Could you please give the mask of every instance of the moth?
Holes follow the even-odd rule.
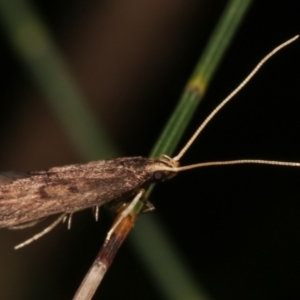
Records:
[[[296,40],[299,36],[295,37],[278,46],[265,57],[260,62],[238,87],[214,109],[199,127],[177,156],[171,158],[165,155],[158,158],[132,157],[90,162],[86,164],[78,164],[61,167],[55,167],[45,171],[23,173],[19,172],[6,172],[0,173],[0,228],[22,228],[34,225],[48,216],[60,214],[58,218],[47,228],[32,238],[15,247],[16,249],[24,246],[48,232],[64,219],[68,218],[68,226],[70,226],[72,213],[88,208],[95,208],[95,218],[98,219],[99,207],[104,206],[116,206],[124,203],[128,203],[121,216],[111,229],[110,234],[116,227],[132,210],[139,200],[145,201],[145,211],[153,209],[153,205],[144,197],[145,190],[153,183],[162,182],[172,178],[179,172],[201,167],[220,165],[243,164],[264,164],[284,166],[300,167],[300,163],[251,159],[209,162],[195,164],[181,167],[179,161],[194,141],[209,122],[245,85],[268,59],[281,49]]]

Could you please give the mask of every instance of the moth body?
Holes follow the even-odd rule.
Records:
[[[129,157],[110,160],[96,161],[85,164],[78,164],[60,167],[55,167],[45,171],[23,173],[7,172],[0,174],[0,227],[7,227],[18,226],[25,223],[30,222],[52,215],[62,213],[71,213],[92,207],[105,205],[114,206],[122,203],[131,201],[134,196],[141,190],[149,186],[152,182],[165,180],[170,172],[161,170],[159,176],[157,176],[157,167],[162,166],[170,167],[167,162],[159,159],[152,159],[140,157]]]

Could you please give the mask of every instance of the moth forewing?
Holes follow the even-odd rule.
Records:
[[[52,215],[62,213],[71,213],[91,207],[98,207],[107,204],[111,206],[130,201],[141,189],[146,188],[152,181],[162,181],[164,178],[153,175],[157,171],[152,167],[167,165],[164,161],[139,157],[131,157],[127,158],[120,158],[112,160],[91,162],[86,164],[80,164],[61,167],[55,167],[45,171],[25,173],[6,173],[1,176],[2,180],[0,183],[0,227],[10,227],[37,220]],[[161,174],[161,176],[167,177],[167,174]]]

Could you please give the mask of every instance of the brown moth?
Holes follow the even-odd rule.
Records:
[[[242,164],[264,164],[285,166],[300,167],[300,163],[262,160],[254,159],[246,159],[229,161],[209,162],[180,167],[178,162],[210,120],[219,112],[250,79],[267,60],[282,48],[296,40],[297,36],[280,45],[263,58],[250,74],[246,78],[231,94],[218,105],[204,121],[178,155],[173,158],[165,156],[158,158],[130,157],[103,161],[90,162],[86,164],[78,164],[61,167],[55,167],[45,171],[23,173],[19,172],[4,172],[0,174],[0,228],[22,228],[34,225],[41,220],[51,215],[60,214],[59,218],[43,231],[14,248],[20,248],[48,232],[60,222],[69,216],[68,226],[70,226],[72,213],[88,208],[95,208],[95,216],[97,220],[99,207],[105,205],[114,206],[125,203],[129,203],[127,207],[123,212],[121,217],[114,225],[110,232],[111,233],[121,221],[125,217],[129,214],[139,200],[142,199],[146,205],[145,211],[153,208],[152,204],[143,197],[145,189],[151,184],[157,182],[162,182],[175,176],[178,172],[200,167],[219,165]]]
[[[0,177],[0,227],[10,227],[37,220],[41,218],[60,213],[71,213],[91,207],[108,204],[113,206],[119,203],[128,202],[142,189],[147,188],[149,184],[157,180],[163,180],[163,177],[168,177],[168,172],[164,172],[159,175],[151,170],[168,165],[159,159],[151,159],[140,157],[130,157],[128,158],[120,158],[104,161],[97,161],[84,164],[77,164],[68,166],[51,168],[47,171],[31,172],[22,174],[9,172],[8,174],[2,173]]]

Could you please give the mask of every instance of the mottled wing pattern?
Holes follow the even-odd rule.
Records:
[[[101,206],[112,201],[130,201],[131,198],[145,181],[144,171],[144,164],[139,170],[129,162],[134,158],[124,158],[114,160],[93,162],[81,165],[73,165],[53,168],[46,171],[26,173],[13,173],[9,172],[0,174],[0,227],[8,227],[32,221],[51,215],[64,212],[73,212],[95,206]]]

